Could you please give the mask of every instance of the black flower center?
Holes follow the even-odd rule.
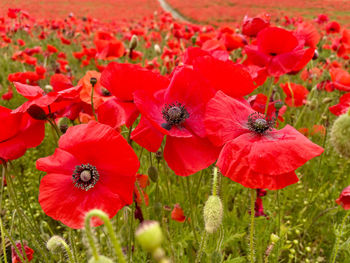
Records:
[[[261,135],[266,133],[267,131],[271,131],[273,128],[275,124],[275,120],[274,118],[270,119],[266,119],[263,115],[257,112],[253,112],[255,113],[250,114],[248,118],[248,126],[249,130]]]
[[[276,56],[278,54],[273,52],[272,52],[268,53],[272,56]]]
[[[73,183],[76,187],[81,189],[87,191],[95,186],[99,179],[99,174],[95,166],[88,164],[82,164],[84,165],[76,166],[74,172],[72,176]]]
[[[162,110],[163,119],[167,122],[162,124],[162,127],[168,130],[169,130],[174,126],[178,126],[184,123],[187,118],[189,117],[189,113],[181,103],[176,102],[176,103],[165,105],[165,106]]]

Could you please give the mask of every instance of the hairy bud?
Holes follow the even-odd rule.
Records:
[[[129,45],[129,49],[132,50],[136,49],[136,48],[138,45],[138,37],[135,35],[133,35],[130,41]]]
[[[335,120],[331,131],[330,138],[331,142],[335,148],[338,153],[345,157],[349,158],[350,156],[350,118],[349,114],[343,114]]]
[[[138,241],[142,248],[148,252],[152,253],[158,249],[160,247],[163,240],[163,236],[161,228],[158,222],[156,221],[144,221],[144,222],[140,224],[140,225],[136,231],[135,236],[137,241]]]
[[[218,196],[211,195],[208,199],[205,204],[204,209],[204,213],[205,229],[209,234],[216,232],[217,230],[220,226],[222,222],[223,212],[223,208],[221,200]]]

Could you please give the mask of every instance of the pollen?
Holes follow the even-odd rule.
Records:
[[[95,166],[88,164],[82,164],[84,165],[76,166],[72,176],[72,180],[75,187],[76,187],[81,189],[87,191],[91,189],[95,186],[99,179],[99,174]]]

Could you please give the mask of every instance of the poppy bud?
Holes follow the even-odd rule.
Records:
[[[93,87],[96,85],[97,81],[97,79],[95,77],[91,77],[90,79],[90,83],[92,86]]]
[[[34,119],[39,120],[46,120],[47,116],[44,110],[40,107],[34,104],[30,106],[27,111],[30,116]]]
[[[45,85],[44,89],[45,93],[48,93],[53,91],[53,87],[50,85]]]
[[[195,35],[191,37],[191,41],[194,46],[196,43],[197,37]]]
[[[157,151],[155,154],[156,158],[158,162],[158,164],[161,160],[163,156],[162,152],[161,151]]]
[[[62,247],[62,240],[64,243],[64,241],[61,237],[57,236],[52,236],[48,241],[46,244],[47,249],[51,251],[51,252],[55,252],[60,248]]]
[[[161,244],[163,240],[163,236],[162,231],[158,222],[156,221],[144,221],[144,222],[140,224],[135,233],[136,240],[138,241],[142,248],[148,252],[152,253],[156,251],[157,248],[160,248]]]
[[[280,239],[279,236],[276,235],[272,233],[270,236],[271,243],[277,243],[279,240]]]
[[[148,174],[150,178],[153,182],[157,182],[158,178],[158,172],[156,167],[152,166],[151,165],[148,169]]]
[[[104,256],[101,256],[101,255],[97,258],[99,259],[95,259],[94,257],[89,260],[88,263],[112,263],[114,262],[110,259]]]
[[[129,49],[132,50],[136,49],[136,48],[138,44],[138,37],[135,35],[133,35],[129,44]]]
[[[161,55],[162,53],[162,51],[159,45],[157,44],[154,45],[154,50],[157,55]]]
[[[220,226],[222,221],[223,213],[223,208],[221,200],[218,196],[211,195],[208,199],[205,204],[204,209],[204,213],[205,229],[209,234],[216,232],[216,231]]]
[[[334,99],[327,97],[323,99],[322,102],[324,104],[326,104],[332,102],[332,100]]]
[[[331,130],[330,139],[337,152],[345,157],[350,157],[350,118],[349,113],[342,115],[336,119]]]
[[[60,130],[62,133],[63,135],[66,132],[69,126],[68,123],[68,118],[61,118],[58,123],[58,126]]]

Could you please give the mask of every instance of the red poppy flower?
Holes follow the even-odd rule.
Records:
[[[47,47],[47,51],[50,53],[54,53],[58,52],[58,50],[55,46],[51,45],[48,44]]]
[[[338,22],[334,21],[331,22],[326,25],[326,30],[327,34],[332,34],[341,32],[340,31],[340,24]]]
[[[190,48],[186,51],[185,58],[185,63],[193,66],[194,71],[198,72],[198,74],[205,78],[214,89],[222,91],[228,95],[234,97],[238,97],[247,95],[251,93],[256,87],[253,82],[253,80],[249,72],[244,69],[242,65],[233,63],[232,61],[223,61],[216,58],[211,55],[207,52],[199,50],[195,48]]]
[[[350,91],[350,73],[347,72],[347,71],[340,68],[336,68],[332,67],[333,68],[330,68],[329,72],[331,76],[333,86],[337,89],[343,91]]]
[[[206,111],[205,122],[206,129],[209,137],[216,145],[224,145],[219,157],[217,164],[223,175],[228,177],[232,180],[239,183],[248,188],[258,188],[274,190],[283,188],[298,181],[295,170],[309,160],[321,154],[323,149],[310,141],[292,127],[288,125],[280,130],[275,130],[273,120],[269,119],[265,119],[263,115],[254,111],[249,105],[232,98],[219,91],[212,100],[208,103]]]
[[[342,206],[345,210],[349,210],[350,208],[350,186],[348,186],[342,191],[339,197],[336,201],[336,203]]]
[[[350,93],[345,93],[347,94],[342,95],[339,100],[339,103],[330,107],[329,108],[330,112],[337,116],[339,116],[343,114],[347,113],[350,107]]]
[[[261,30],[269,26],[270,25],[269,21],[263,18],[258,17],[250,18],[247,16],[245,16],[243,20],[242,31],[243,34],[251,37],[255,37]]]
[[[202,77],[189,67],[180,67],[175,70],[169,87],[165,90],[152,94],[139,90],[134,93],[135,103],[142,115],[141,119],[139,124],[133,132],[131,138],[143,147],[150,151],[156,152],[161,145],[164,136],[167,135],[164,151],[164,158],[171,169],[178,175],[183,176],[187,176],[206,168],[216,160],[219,152],[219,148],[213,146],[206,137],[203,121],[204,113],[206,104],[214,94],[214,91]]]
[[[36,164],[38,169],[47,173],[41,181],[39,191],[39,202],[44,212],[49,216],[59,221],[72,228],[82,228],[84,224],[84,217],[87,212],[92,209],[100,209],[107,213],[111,219],[123,206],[133,203],[133,196],[134,184],[136,179],[135,175],[139,167],[139,162],[136,155],[133,150],[122,136],[107,125],[102,124],[92,121],[86,124],[70,127],[64,135],[59,139],[59,146],[53,155],[48,157],[39,159]],[[95,218],[92,222],[93,226],[97,226],[103,223]],[[61,198],[65,196],[70,198]]]
[[[316,48],[318,43],[320,40],[320,35],[317,30],[315,26],[311,23],[305,22],[303,22],[298,24],[295,31],[295,35],[298,36],[296,37],[305,41],[305,43],[304,45],[309,47]]]
[[[13,97],[13,91],[12,86],[9,85],[8,87],[8,91],[7,92],[3,94],[1,98],[4,100],[11,100]]]
[[[307,96],[309,92],[305,87],[299,84],[291,83],[286,83],[282,84],[281,82],[280,86],[283,90],[287,97],[285,98],[285,102],[288,106],[293,107],[299,107],[304,105],[306,101]]]
[[[94,43],[96,47],[97,51],[97,57],[100,59],[113,59],[118,58],[124,55],[125,49],[123,43],[107,32],[106,32],[101,31],[97,32],[94,39]]]
[[[182,223],[185,222],[186,218],[186,216],[184,214],[183,210],[179,204],[175,204],[173,209],[171,213],[171,218],[174,220]]]
[[[81,86],[78,86],[56,92],[57,91],[50,92],[46,94],[44,92],[39,86],[33,86],[14,82],[17,92],[29,100],[14,110],[15,113],[20,112],[28,112],[33,118],[41,120],[45,120],[48,116],[51,117],[58,112],[64,109],[74,103],[79,99],[79,93],[81,89]],[[59,116],[53,116],[56,117],[61,117]]]
[[[300,43],[293,33],[284,29],[276,27],[268,27],[259,32],[257,39],[257,45],[253,45],[245,46],[245,51],[248,57],[249,61],[258,66],[264,67],[265,66],[269,75],[277,77],[293,70],[302,58],[306,50],[303,49],[303,43]]]
[[[25,154],[26,150],[37,146],[41,143],[44,138],[45,134],[45,125],[43,121],[39,121],[35,120],[25,113],[20,113],[14,114],[11,110],[4,107],[0,106],[0,123],[7,129],[0,129],[0,158],[6,161],[9,160],[13,160],[18,158]]]
[[[169,82],[168,78],[165,77],[137,65],[122,63],[111,62],[102,73],[100,81],[101,85],[109,91],[115,97],[113,102],[109,102],[109,107],[116,107],[116,112],[120,112],[121,107],[124,111],[125,126],[130,127],[138,117],[139,113],[134,103],[133,93],[138,90],[143,90],[148,93],[152,94],[159,90],[164,89],[168,86]]]
[[[29,262],[32,261],[34,252],[34,250],[27,245],[25,244],[22,246],[21,242],[15,242],[16,246],[20,252],[23,259],[24,258],[26,262],[26,260],[27,258]],[[12,256],[12,263],[25,263],[23,262],[22,262],[14,247],[11,248]],[[25,252],[25,256],[24,254]]]

